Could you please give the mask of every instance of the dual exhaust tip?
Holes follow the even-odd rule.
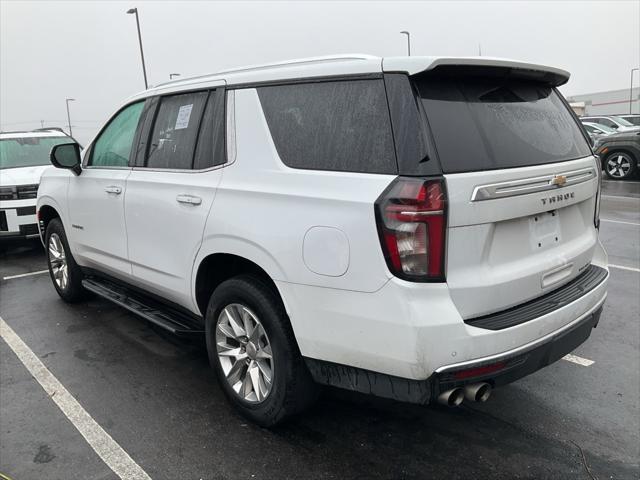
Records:
[[[465,398],[467,401],[482,402],[486,402],[489,398],[491,394],[492,388],[489,383],[477,383],[468,385],[462,388],[454,388],[441,393],[438,397],[438,403],[451,407],[459,406]]]

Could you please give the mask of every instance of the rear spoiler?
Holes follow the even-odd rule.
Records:
[[[460,75],[499,75],[538,81],[555,87],[567,83],[570,77],[569,72],[558,68],[505,59],[485,57],[391,57],[382,59],[383,72],[402,72],[412,75],[423,73],[430,73],[447,75],[451,74]]]

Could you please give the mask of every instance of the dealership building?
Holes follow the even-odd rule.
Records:
[[[578,115],[610,115],[636,113],[640,113],[640,88],[636,87],[631,90],[630,88],[588,94],[567,96],[567,100]]]

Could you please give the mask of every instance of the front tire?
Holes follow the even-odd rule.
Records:
[[[216,372],[219,383],[228,399],[245,417],[264,427],[271,427],[310,406],[317,397],[318,387],[314,384],[302,359],[284,308],[276,292],[257,277],[245,275],[227,280],[217,287],[210,299],[205,318],[207,348],[210,362]]]
[[[635,172],[637,164],[636,159],[629,153],[623,151],[611,152],[605,159],[604,164],[604,169],[608,177],[615,180],[621,180],[630,178]]]
[[[82,287],[82,280],[83,276],[80,268],[76,263],[70,251],[64,228],[60,219],[56,218],[50,221],[47,227],[45,237],[46,241],[47,259],[49,273],[54,286],[58,294],[65,302],[72,303],[78,302],[85,298],[86,294],[86,290]]]

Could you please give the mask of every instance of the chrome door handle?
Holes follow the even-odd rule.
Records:
[[[177,195],[176,200],[180,203],[182,203],[197,206],[195,205],[199,205],[202,203],[202,199],[199,197],[191,195],[183,194],[179,194],[181,195]]]
[[[105,192],[110,193],[112,193],[118,195],[122,193],[122,187],[112,185],[110,186],[105,187]]]

